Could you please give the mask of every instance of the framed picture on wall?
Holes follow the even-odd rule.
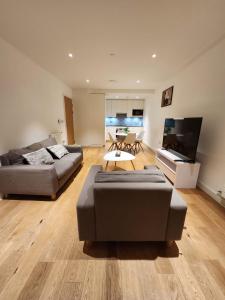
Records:
[[[162,96],[161,107],[163,107],[171,105],[172,103],[173,90],[174,86],[171,86],[171,87],[163,91]]]

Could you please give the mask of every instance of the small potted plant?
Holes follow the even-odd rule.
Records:
[[[129,129],[130,128],[126,127],[125,126],[124,131],[127,135],[129,133]]]

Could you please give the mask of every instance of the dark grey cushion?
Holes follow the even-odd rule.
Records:
[[[60,159],[61,160],[54,160],[54,164],[56,171],[57,176],[59,180],[63,178],[65,175],[66,177],[68,173],[71,173],[74,168],[74,165],[72,161],[68,160],[64,160]]]
[[[10,161],[7,153],[0,156],[0,161],[2,166],[6,166],[10,165]]]
[[[96,174],[95,178],[95,182],[150,182],[161,183],[165,182],[165,180],[164,175],[159,171],[153,170],[139,170],[135,171],[116,171],[108,172],[100,171]]]
[[[50,146],[56,145],[57,143],[56,139],[51,137],[52,138],[48,138],[39,142],[42,146],[44,148],[46,148]]]
[[[31,152],[39,150],[44,147],[42,145],[41,143],[34,143],[30,145],[25,148],[26,149],[30,151]]]
[[[25,148],[20,148],[22,149],[14,149],[9,151],[8,154],[8,158],[11,166],[12,165],[21,165],[26,163],[25,158],[24,159],[23,155],[31,152],[31,151]]]

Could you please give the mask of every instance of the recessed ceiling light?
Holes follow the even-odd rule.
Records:
[[[140,80],[136,80],[136,83],[140,84],[138,83],[142,82]]]
[[[156,58],[158,56],[155,54],[156,53],[152,54],[152,58]]]
[[[87,81],[85,82],[90,83],[90,80],[88,79],[85,80]]]
[[[68,53],[68,57],[73,58],[73,54],[72,53]]]
[[[139,99],[139,96],[136,96],[136,99]]]

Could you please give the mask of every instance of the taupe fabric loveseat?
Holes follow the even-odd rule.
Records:
[[[21,154],[30,152],[56,144],[56,139],[50,138],[31,145],[25,148],[12,150],[0,157],[1,164],[0,169],[0,193],[4,195],[11,194],[34,195],[50,195],[54,200],[58,191],[78,168],[82,164],[83,158],[83,152],[81,146],[65,146],[70,153],[59,159],[54,159],[54,164],[48,165],[42,165],[34,166],[25,164]]]
[[[77,212],[79,236],[79,240],[96,241],[172,241],[181,239],[183,227],[185,219],[187,207],[183,200],[172,186],[162,174],[165,179],[164,182],[95,182],[95,178],[97,173],[102,170],[102,166],[93,166],[90,170],[77,204]],[[159,172],[156,168],[151,166],[152,171],[156,170]]]

